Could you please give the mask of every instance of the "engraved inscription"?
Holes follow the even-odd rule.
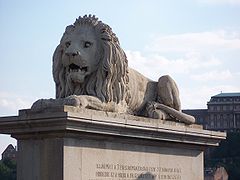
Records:
[[[134,180],[139,179],[166,180],[181,180],[181,168],[177,167],[153,167],[149,166],[131,165],[121,164],[101,163],[97,163],[95,169],[96,167],[95,178],[93,179],[88,179],[91,180],[101,180],[105,179],[118,180]]]

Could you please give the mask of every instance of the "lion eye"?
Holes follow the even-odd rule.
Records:
[[[88,48],[93,44],[91,42],[87,41],[84,43],[84,48]]]
[[[67,48],[71,45],[71,42],[66,42],[65,44]]]

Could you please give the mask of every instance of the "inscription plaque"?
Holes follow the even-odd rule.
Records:
[[[95,179],[89,179],[92,180],[99,180],[103,178],[111,178],[112,180],[125,179],[129,180],[133,180],[141,178],[146,179],[151,179],[156,180],[154,179],[159,179],[164,180],[162,179],[175,180],[181,180],[181,168],[173,167],[161,167],[145,166],[135,165],[115,164],[111,164],[104,163],[100,164],[96,164],[96,168]]]
[[[107,141],[98,142],[93,140],[80,140],[72,142],[68,138],[69,146],[65,147],[65,153],[67,154],[65,164],[72,164],[73,169],[74,167],[76,172],[80,173],[74,177],[82,177],[79,179],[90,180],[185,180],[189,179],[200,180],[203,174],[203,156],[202,152],[194,150],[168,147],[164,147],[158,146],[159,147],[140,145],[136,145],[124,143],[118,143]],[[77,156],[71,156],[71,154],[79,155]],[[68,177],[72,177],[70,173]]]

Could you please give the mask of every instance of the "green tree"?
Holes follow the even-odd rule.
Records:
[[[5,160],[1,160],[0,163],[0,179],[3,180],[16,180],[16,162],[12,160],[8,159],[3,159]]]

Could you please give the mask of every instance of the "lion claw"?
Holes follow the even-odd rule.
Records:
[[[80,101],[77,97],[78,96],[72,95],[64,99],[64,104],[63,102],[64,105],[75,106],[77,107],[80,106],[81,102]]]

